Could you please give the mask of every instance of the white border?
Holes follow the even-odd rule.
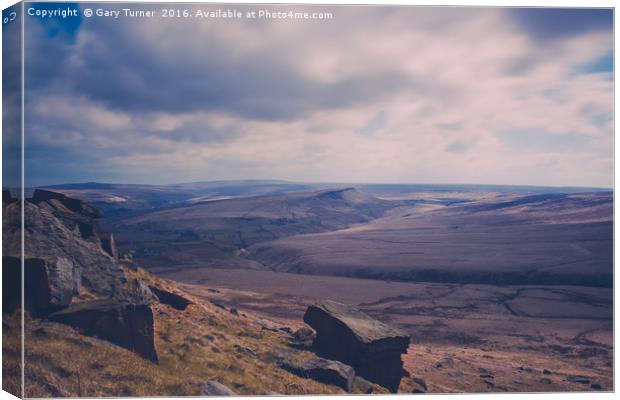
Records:
[[[426,0],[422,1],[410,0],[356,0],[315,0],[311,1],[295,0],[281,1],[229,0],[212,3],[233,4],[238,3],[247,3],[258,4],[262,3],[303,4],[339,4],[358,5],[363,4],[396,5],[449,6],[514,7],[590,7],[615,8],[615,2],[611,0],[592,0],[588,1],[576,0],[523,0],[519,1],[511,0],[498,1],[488,0]],[[575,393],[531,394],[514,393],[500,394],[467,394],[445,395],[425,395],[435,397],[440,396],[461,397],[473,400],[491,400],[507,398],[516,400],[537,399],[600,399],[615,398],[615,393],[580,392]],[[616,367],[618,338],[616,334],[615,327],[618,314],[618,298],[616,291],[619,281],[618,274],[614,274],[614,386],[618,384],[619,373]],[[285,396],[286,399],[302,400],[328,398],[325,396]],[[618,237],[615,222],[614,224],[614,266],[618,264],[618,255],[615,251],[618,243]],[[144,1],[135,0],[131,1],[121,1],[128,3],[172,3],[176,1],[164,0],[156,0]],[[371,399],[384,400],[394,400],[394,395],[375,395]],[[2,10],[18,2],[11,0],[0,0]],[[0,391],[0,400],[12,399],[15,397],[5,392]],[[619,166],[614,163],[614,189],[617,183]],[[614,55],[618,41],[618,31],[614,29]],[[241,399],[259,399],[263,400],[267,397],[258,396],[245,397]],[[413,399],[413,395],[398,395],[398,398]],[[190,0],[185,0],[186,3],[205,3],[204,1]],[[617,104],[617,97],[614,89],[614,111]],[[348,396],[331,396],[329,398],[344,399]],[[619,144],[614,140],[614,156]],[[78,3],[98,2],[93,0],[82,0]],[[614,82],[617,68],[614,58]],[[616,204],[614,200],[614,217],[616,214]],[[0,151],[0,173],[1,167],[2,155]],[[0,80],[0,94],[2,90],[2,84]],[[23,40],[22,42],[22,57],[23,55]],[[0,51],[0,66],[2,60]],[[23,126],[23,111],[22,113],[22,128]],[[149,398],[153,399],[167,399],[165,398]],[[615,123],[614,125],[614,137],[615,139]]]

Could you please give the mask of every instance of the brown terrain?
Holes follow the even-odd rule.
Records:
[[[29,318],[26,325],[26,390],[33,395],[205,395],[205,382],[217,381],[239,394],[292,394],[343,393],[342,385],[322,383],[308,373],[292,373],[289,365],[316,359],[315,349],[297,341],[295,333],[308,327],[303,320],[309,305],[330,299],[359,309],[375,319],[406,332],[411,342],[402,359],[409,375],[400,381],[399,393],[613,391],[612,195],[608,192],[567,190],[559,193],[547,190],[452,187],[448,190],[374,187],[337,189],[296,187],[265,185],[225,185],[231,192],[211,187],[176,188],[184,197],[145,210],[143,205],[150,200],[149,189],[132,187],[132,193],[108,187],[70,188],[71,195],[90,201],[94,191],[98,199],[115,199],[104,204],[103,227],[114,232],[121,254],[134,255],[119,261],[125,284],[137,280],[192,301],[183,312],[159,301],[149,301],[154,318],[153,335],[159,363],[155,365],[132,352],[60,324]],[[92,272],[94,283],[83,285],[74,298],[73,304],[111,295]],[[16,342],[14,317],[4,315],[5,355]],[[367,393],[369,382],[356,378],[351,393]],[[17,353],[4,361],[9,371],[17,371]],[[104,362],[106,356],[123,361],[113,366]],[[50,349],[65,348],[66,359]],[[133,208],[119,209],[118,203],[129,202]],[[371,384],[375,394],[386,390]]]
[[[254,271],[225,271],[212,269],[205,283],[181,285],[183,289],[197,296],[261,315],[288,326],[299,326],[307,305],[318,299],[327,298],[358,306],[373,317],[403,329],[411,335],[412,343],[405,358],[405,368],[415,377],[424,379],[430,392],[481,392],[518,391],[535,392],[589,390],[613,390],[613,350],[612,290],[599,288],[527,286],[502,287],[486,285],[431,284],[373,281],[352,278],[307,276],[295,274]],[[401,383],[401,391],[408,391],[412,384],[406,377]],[[575,376],[587,377],[582,381]]]

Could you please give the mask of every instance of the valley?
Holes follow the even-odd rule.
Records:
[[[79,199],[105,201],[102,225],[114,233],[119,250],[154,275],[176,282],[183,291],[197,298],[296,328],[304,326],[302,318],[308,304],[328,299],[355,306],[375,318],[410,333],[411,345],[403,360],[412,377],[423,377],[430,392],[609,390],[613,389],[613,193],[597,189],[418,185],[366,185],[333,187],[322,185],[259,182],[231,184],[181,185],[181,197],[172,197],[170,188],[74,188],[66,190]],[[417,387],[414,379],[404,378],[399,391],[410,391]],[[123,203],[133,204],[130,210]]]

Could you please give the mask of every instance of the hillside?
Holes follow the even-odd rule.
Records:
[[[107,220],[108,226],[116,232],[119,245],[126,251],[133,251],[135,259],[151,268],[164,267],[202,267],[206,264],[221,267],[261,268],[256,262],[241,257],[247,247],[257,243],[300,234],[330,231],[369,221],[381,215],[394,204],[370,196],[354,188],[343,188],[235,198],[199,202],[142,213],[133,217],[113,218]]]
[[[253,314],[224,307],[220,304],[185,292],[174,282],[155,277],[137,266],[131,259],[117,254],[112,234],[103,232],[97,223],[100,213],[88,204],[55,192],[38,190],[26,202],[25,309],[25,397],[167,396],[214,395],[229,391],[239,394],[308,394],[386,392],[381,387],[349,373],[349,386],[345,387],[335,378],[289,371],[288,366],[322,362],[306,343],[313,331],[302,331],[304,338],[295,328],[276,324]],[[20,262],[15,248],[8,247],[3,257],[3,388],[19,396],[21,341],[19,297]],[[5,220],[4,233],[9,239],[19,234],[19,218],[15,218],[19,202],[7,195],[3,204]],[[320,366],[329,372],[332,366]]]
[[[136,212],[180,205],[194,202],[226,198],[243,197],[273,194],[305,190],[309,190],[313,187],[307,185],[280,181],[262,180],[249,180],[245,181],[220,181],[183,183],[167,185],[125,184],[89,182],[46,186],[41,188],[64,194],[71,197],[86,201],[99,209],[107,216],[130,215]]]
[[[461,204],[425,206],[419,205],[401,206],[366,224],[324,233],[296,235],[250,246],[245,256],[275,271],[421,282],[446,282],[452,283],[581,285],[611,287],[613,270],[612,255],[613,197],[610,192],[594,193],[530,195],[516,195],[486,198]]]
[[[157,303],[152,304],[155,320],[155,341],[159,362],[155,364],[127,350],[103,340],[83,335],[68,326],[30,318],[26,319],[26,397],[167,396],[201,396],[201,384],[214,380],[223,384],[238,394],[249,395],[280,393],[286,395],[344,393],[340,388],[296,376],[276,366],[279,357],[285,356],[294,359],[309,359],[315,356],[311,352],[298,350],[291,346],[291,336],[288,332],[266,330],[257,321],[258,317],[245,313],[237,314],[206,301],[183,293],[193,304],[182,312],[168,305]],[[18,327],[18,314],[4,319],[5,329],[9,334],[3,337],[5,356],[3,360],[5,389],[15,392],[18,385],[8,373],[18,374],[19,353],[5,350],[19,347],[18,336],[9,333]],[[175,285],[171,282],[155,278],[142,270],[128,271],[128,277],[138,277],[149,284],[177,292]],[[383,390],[376,385],[374,390]]]

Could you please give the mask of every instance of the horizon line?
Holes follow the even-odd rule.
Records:
[[[165,183],[161,184],[149,183],[126,183],[114,182],[92,181],[67,182],[56,184],[51,184],[28,186],[23,187],[31,189],[57,187],[73,185],[85,185],[89,184],[108,185],[123,185],[146,186],[165,186],[184,185],[226,182],[269,182],[286,184],[327,185],[375,185],[398,186],[475,186],[498,187],[524,187],[565,189],[590,189],[614,191],[614,187],[570,185],[519,184],[477,183],[418,183],[409,182],[405,183],[385,182],[356,182],[318,181],[298,181],[282,179],[217,179],[215,180],[193,181]]]

